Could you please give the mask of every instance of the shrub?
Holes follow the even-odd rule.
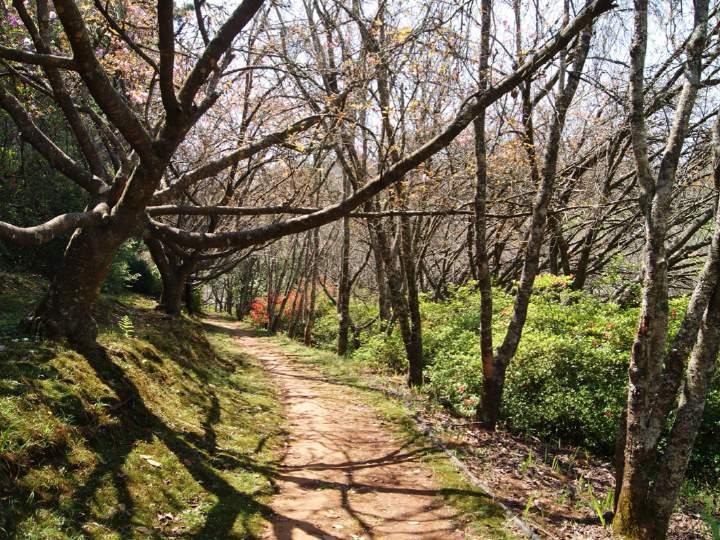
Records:
[[[369,366],[382,371],[389,371],[395,373],[401,373],[407,371],[407,361],[403,342],[398,332],[395,332],[388,336],[384,333],[378,333],[370,336],[363,344],[364,345],[353,353],[353,358]]]
[[[628,363],[637,325],[638,309],[601,301],[586,293],[571,291],[569,278],[543,275],[538,278],[519,348],[508,369],[501,416],[510,429],[585,447],[609,458],[613,454],[618,418],[625,404]],[[482,367],[479,348],[479,294],[472,283],[466,286],[450,288],[447,298],[437,302],[422,297],[423,340],[426,363],[426,393],[457,415],[470,416],[474,414],[482,392]],[[702,425],[696,441],[690,467],[691,475],[720,479],[720,440],[716,435],[720,430],[720,373],[717,374],[707,401]],[[378,331],[378,326],[372,326],[363,333],[361,347],[352,355],[371,367],[398,372],[406,369],[405,353],[398,331],[389,337]],[[495,346],[500,344],[512,312],[512,297],[496,289],[493,298],[494,321],[493,334]],[[687,306],[687,298],[677,298],[670,301],[670,336],[677,331]],[[322,321],[323,332],[335,336],[338,322],[333,314]]]
[[[436,355],[433,362],[426,370],[427,380],[426,390],[439,402],[459,415],[470,416],[474,414],[480,400],[482,389],[482,365],[479,352],[479,346],[474,342],[464,351],[454,350]],[[466,338],[472,337],[477,343],[477,337],[468,332]]]
[[[103,292],[114,294],[119,294],[128,290],[139,277],[139,275],[131,272],[130,267],[130,263],[137,258],[137,252],[139,248],[139,243],[135,240],[128,240],[121,245],[115,256],[103,286]]]
[[[135,257],[127,261],[127,270],[130,275],[136,276],[134,280],[130,283],[130,287],[133,292],[158,299],[162,291],[162,284],[159,272],[155,267],[143,258]]]
[[[324,309],[317,315],[313,329],[313,342],[318,348],[331,351],[335,350],[337,341],[338,329],[339,322],[337,313],[334,309]]]
[[[585,335],[568,333],[556,334],[531,331],[524,334],[521,347],[508,369],[502,415],[512,428],[533,433],[541,437],[568,441],[609,455],[613,449],[617,422],[624,401],[628,355],[626,351],[614,349],[606,343]]]
[[[258,328],[266,328],[268,323],[268,319],[267,302],[265,298],[257,297],[252,302],[250,308],[250,317],[252,324]]]

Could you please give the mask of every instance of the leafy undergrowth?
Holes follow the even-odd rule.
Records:
[[[610,464],[577,447],[545,443],[539,439],[503,431],[490,433],[465,419],[454,416],[426,393],[407,389],[404,378],[378,369],[363,358],[340,358],[334,354],[303,346],[283,336],[272,338],[300,361],[311,364],[331,378],[360,390],[367,400],[397,425],[402,425],[408,437],[417,437],[419,426],[430,427],[437,437],[463,464],[465,468],[537,534],[541,538],[608,540],[613,537],[609,525],[613,503],[612,494],[613,470]],[[668,538],[675,540],[709,540],[711,536],[696,504],[684,505],[673,517]],[[450,502],[468,514],[475,516],[475,526],[495,534],[501,521],[498,514],[489,514],[483,498],[456,497]],[[427,457],[445,488],[467,488],[469,484],[441,453]]]
[[[399,428],[407,446],[422,450],[422,460],[433,472],[433,476],[439,484],[439,492],[465,519],[469,528],[478,538],[509,539],[521,536],[514,523],[509,522],[506,512],[483,491],[469,482],[455,467],[440,449],[435,448],[419,428],[413,417],[414,412],[405,400],[394,397],[388,390],[404,383],[399,377],[379,376],[358,360],[342,359],[331,353],[304,346],[284,336],[277,335],[270,338],[293,358],[317,368],[327,377],[350,388],[365,402],[379,412],[389,425]]]
[[[140,297],[104,299],[98,308],[101,348],[83,355],[59,345],[4,334],[0,342],[0,537],[49,539],[58,538],[247,538],[257,535],[269,510],[264,504],[272,491],[270,479],[282,434],[279,404],[258,363],[237,351],[230,336],[188,319],[172,319],[149,309],[150,302]],[[0,292],[0,304],[5,321],[14,318],[34,302],[41,287],[35,282],[32,287],[20,281]]]

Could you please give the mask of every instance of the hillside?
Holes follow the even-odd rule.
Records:
[[[60,345],[34,341],[14,334],[11,321],[17,321],[43,290],[38,278],[4,274],[0,276],[0,328],[0,427],[0,537],[38,539],[69,538],[164,538],[186,536],[198,538],[243,538],[258,532],[271,488],[267,472],[272,469],[282,435],[277,401],[256,361],[242,354],[225,333],[205,333],[199,323],[187,318],[173,319],[152,310],[148,301],[136,296],[104,298],[95,312],[101,324],[100,349],[83,356]]]

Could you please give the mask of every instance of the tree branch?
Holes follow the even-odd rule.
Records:
[[[156,192],[153,198],[153,204],[165,203],[197,181],[213,176],[243,160],[248,158],[269,147],[286,141],[291,136],[306,130],[318,123],[322,119],[322,115],[314,115],[299,121],[280,131],[269,134],[259,140],[239,148],[228,154],[184,174],[172,185]]]
[[[173,0],[158,0],[157,7],[157,14],[159,37],[160,65],[159,72],[161,96],[167,118],[171,121],[177,117],[179,111],[179,107],[175,93],[174,84],[174,74],[175,40],[173,24],[174,20],[173,18],[174,4]]]
[[[221,56],[230,46],[235,38],[251,19],[263,4],[263,0],[244,0],[221,27],[216,35],[208,44],[183,85],[178,95],[180,105],[184,111],[189,111],[197,93],[217,64]]]
[[[68,70],[77,71],[77,66],[73,58],[50,54],[42,54],[18,50],[0,46],[0,58],[21,63]]]
[[[56,145],[37,127],[32,118],[17,99],[0,86],[0,106],[10,115],[25,139],[56,169],[90,193],[96,195],[104,193],[108,188],[107,184],[102,179],[93,175],[79,165]]]
[[[152,140],[126,102],[113,86],[106,72],[97,59],[79,9],[73,0],[55,0],[55,6],[58,17],[62,24],[73,51],[80,75],[95,101],[132,147],[144,161],[153,161]]]
[[[447,146],[462,132],[479,112],[513,89],[544,65],[594,19],[614,6],[611,0],[595,0],[587,5],[573,20],[536,52],[530,55],[516,71],[503,79],[495,86],[474,94],[464,102],[454,120],[437,135],[414,152],[399,160],[380,175],[342,201],[311,214],[246,230],[226,233],[192,233],[154,222],[149,224],[159,236],[182,245],[199,248],[216,247],[246,247],[278,237],[303,232],[339,219],[389,186],[402,179],[404,175]]]
[[[50,241],[57,237],[80,227],[97,226],[108,218],[108,207],[105,203],[101,203],[96,208],[89,212],[69,213],[58,216],[40,225],[24,228],[0,221],[0,240],[16,243],[22,245],[39,245]]]

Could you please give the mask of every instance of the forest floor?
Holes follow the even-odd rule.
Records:
[[[503,510],[481,491],[465,483],[443,456],[424,437],[403,429],[396,422],[404,414],[387,401],[376,397],[375,403],[368,403],[368,393],[326,376],[312,366],[301,362],[287,348],[268,338],[258,336],[240,323],[214,318],[209,324],[222,326],[234,334],[243,352],[260,360],[276,384],[285,413],[287,440],[284,458],[274,480],[277,493],[269,503],[274,513],[263,539],[407,539],[513,538],[514,534],[505,524],[507,518]]]
[[[99,348],[81,354],[60,343],[41,341],[17,332],[17,322],[35,305],[46,284],[38,277],[0,272],[0,539],[45,540],[139,540],[185,538],[209,540],[260,538],[272,510],[267,504],[274,492],[273,480],[285,439],[283,413],[272,381],[257,360],[242,353],[238,344],[221,328],[203,327],[198,321],[183,317],[168,317],[153,309],[153,301],[138,296],[102,297],[95,314],[100,325]]]
[[[453,417],[425,393],[408,390],[401,376],[374,371],[365,362],[306,347],[282,336],[262,336],[234,320],[213,315],[204,326],[196,319],[167,317],[153,309],[153,301],[136,295],[103,296],[94,315],[100,324],[99,349],[83,356],[60,343],[42,342],[17,332],[16,324],[40,298],[47,283],[38,277],[0,272],[0,537],[33,540],[69,538],[127,539],[166,538],[293,540],[299,538],[360,540],[458,538],[499,539],[521,536],[507,515],[520,516],[540,538],[597,540],[611,537],[596,515],[611,505],[612,467],[582,450],[503,431],[487,433],[463,418]],[[674,518],[669,539],[710,539],[697,509],[684,504]],[[462,463],[463,475],[437,446],[438,441]]]
[[[280,489],[270,506],[284,517],[275,519],[265,538],[381,539],[488,538],[527,536],[508,520],[508,515],[519,517],[538,539],[603,540],[614,538],[606,521],[612,502],[613,466],[578,448],[554,445],[532,437],[500,431],[492,434],[463,419],[453,417],[422,394],[406,389],[401,377],[375,373],[349,359],[304,346],[282,336],[260,336],[241,323],[227,320],[219,323],[232,330],[243,352],[258,359],[275,382],[285,411],[288,446],[276,487]],[[668,538],[675,540],[703,540],[712,538],[697,509],[684,507],[673,516]],[[438,442],[460,461],[463,475],[437,449]],[[316,531],[299,530],[294,520],[318,526]],[[475,525],[470,524],[468,502],[475,505]],[[447,489],[449,476],[462,489]],[[417,434],[431,429],[435,440]],[[450,508],[441,502],[453,493]],[[427,464],[430,455],[436,464],[431,468]],[[486,506],[501,502],[506,508]]]

